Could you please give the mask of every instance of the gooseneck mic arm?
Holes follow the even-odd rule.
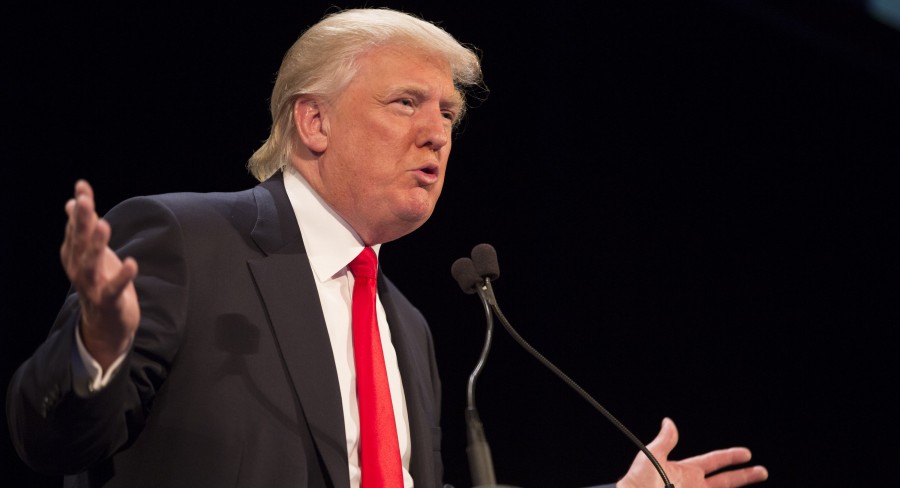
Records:
[[[499,307],[492,288],[492,283],[499,275],[499,268],[497,263],[496,252],[490,244],[480,244],[473,248],[472,255],[473,265],[481,279],[474,286],[486,307],[490,308],[516,342],[577,392],[633,442],[648,458],[659,474],[666,488],[674,488],[662,467],[655,457],[637,437],[633,434],[617,419],[588,393],[522,338],[503,314]]]
[[[497,486],[491,453],[475,403],[475,384],[483,368],[490,350],[493,334],[493,317],[491,308],[480,293],[486,317],[486,332],[484,345],[476,366],[469,377],[467,388],[467,405],[465,413],[465,417],[467,428],[467,453],[472,481],[474,487],[486,487]],[[451,272],[465,293],[470,294],[475,292],[481,279],[477,273],[471,260],[467,258],[459,258],[451,268]]]

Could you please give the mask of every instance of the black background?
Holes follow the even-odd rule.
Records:
[[[897,365],[896,192],[900,152],[900,34],[866,15],[859,1],[644,1],[495,6],[487,2],[392,2],[385,4],[436,20],[456,37],[481,49],[489,96],[473,108],[456,137],[443,197],[432,219],[417,232],[382,248],[382,266],[432,322],[444,384],[444,449],[448,483],[469,487],[463,420],[466,382],[482,346],[485,323],[477,297],[463,294],[449,274],[450,264],[484,241],[498,250],[502,276],[494,283],[500,306],[521,335],[648,443],[665,415],[673,418],[682,432],[675,458],[733,445],[748,445],[771,472],[771,487],[896,485],[898,394]],[[44,337],[68,286],[57,257],[65,220],[63,205],[78,177],[93,182],[101,212],[128,196],[165,192],[239,190],[254,184],[243,164],[269,131],[268,97],[282,55],[305,27],[329,10],[329,2],[296,2],[289,6],[142,7],[32,6],[4,12],[3,138],[3,383]],[[609,422],[498,329],[489,361],[477,385],[478,406],[492,447],[498,482],[526,487],[574,487],[612,481],[623,474],[637,450]],[[32,474],[16,457],[3,424],[3,486],[61,486],[60,480]]]

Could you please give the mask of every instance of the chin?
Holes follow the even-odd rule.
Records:
[[[432,212],[428,211],[427,213],[422,213],[408,214],[403,216],[402,219],[405,224],[409,226],[410,232],[417,229],[423,225],[430,217]]]
[[[401,206],[395,214],[400,218],[406,222],[420,226],[429,219],[432,214],[435,207],[436,199],[431,198],[430,194],[423,196],[418,196],[411,198]]]

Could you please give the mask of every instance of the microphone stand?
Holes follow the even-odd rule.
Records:
[[[474,395],[475,383],[483,368],[491,345],[493,333],[493,317],[490,306],[482,297],[486,319],[486,332],[484,345],[478,361],[468,380],[467,391],[467,407],[465,413],[468,445],[466,449],[468,457],[472,482],[475,487],[490,486],[496,485],[495,474],[490,450],[475,403]]]
[[[467,406],[465,414],[467,426],[467,435],[468,445],[466,449],[468,457],[473,488],[519,488],[508,485],[497,485],[494,470],[491,453],[475,403],[474,396],[475,383],[483,368],[492,343],[493,331],[493,316],[491,304],[480,286],[475,286],[484,307],[486,322],[485,342],[480,356],[475,368],[469,377],[467,388]]]

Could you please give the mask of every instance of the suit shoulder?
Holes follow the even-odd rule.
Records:
[[[122,215],[133,216],[148,213],[166,213],[177,220],[197,218],[208,218],[215,215],[222,215],[223,210],[231,214],[241,208],[255,207],[251,189],[237,192],[178,192],[131,197],[117,204],[107,213],[106,217],[118,218]]]
[[[249,233],[257,219],[257,208],[252,195],[252,189],[238,192],[202,193],[183,192],[131,197],[114,206],[104,217],[112,226],[114,239],[128,239],[133,236],[175,232],[186,239],[193,237],[200,240],[209,240],[209,236],[230,232],[236,232],[242,235]]]

